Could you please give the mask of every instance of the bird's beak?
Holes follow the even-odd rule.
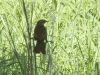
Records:
[[[48,22],[50,21],[45,21]]]

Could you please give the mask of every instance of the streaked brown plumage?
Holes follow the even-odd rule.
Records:
[[[47,31],[44,25],[47,21],[43,19],[38,21],[36,26],[34,30],[34,38],[37,42],[35,47],[34,50],[35,53],[40,53],[41,51],[42,54],[46,54],[45,48],[46,46],[46,42],[43,41],[46,40],[47,42]]]

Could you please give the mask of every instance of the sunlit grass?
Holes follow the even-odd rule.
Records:
[[[47,19],[49,22],[45,25],[47,29],[48,33],[48,40],[51,40],[52,36],[52,25],[54,22],[54,39],[53,37],[54,45],[53,47],[54,49],[52,56],[52,73],[55,75],[90,75],[88,74],[95,75],[99,75],[99,70],[100,50],[99,52],[100,45],[99,40],[100,42],[100,27],[99,23],[100,19],[100,4],[99,0],[77,0],[76,2],[72,0],[73,1],[67,0],[58,0],[54,1],[48,0],[49,1],[41,0],[37,0],[33,1],[33,11],[32,30],[32,37],[33,35],[34,27],[37,21],[38,20],[42,18]],[[27,53],[25,41],[23,37],[23,31],[27,36],[26,23],[24,13],[22,7],[21,0],[17,1],[11,0],[13,1],[8,1],[4,0],[6,1],[0,1],[0,68],[0,73],[5,75],[9,74],[10,75],[15,73],[16,75],[21,73],[20,66],[19,68],[18,62],[14,54],[12,47],[12,43],[9,35],[9,31],[7,26],[7,21],[8,25],[10,30],[12,34],[13,40],[19,54],[22,64],[25,68],[24,69],[26,72],[27,57]],[[37,55],[37,63],[36,67],[34,65],[33,68],[34,69],[37,67],[37,74],[43,75],[43,74],[47,75],[50,73],[47,69],[47,67],[49,59],[49,52],[52,45],[53,44],[49,43],[47,45],[47,52],[46,56],[41,55]],[[28,13],[28,17],[29,23],[31,20],[31,5],[32,1],[25,1],[26,9]],[[41,59],[40,57],[45,57],[45,60]],[[5,15],[7,19],[6,23],[4,15]],[[41,64],[41,63],[45,63],[46,64]],[[56,19],[55,20],[55,21],[52,20]]]

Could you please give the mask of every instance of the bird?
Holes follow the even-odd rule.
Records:
[[[34,49],[35,54],[36,53],[40,53],[41,51],[42,54],[46,54],[45,48],[46,48],[47,34],[47,30],[45,26],[43,25],[47,22],[49,22],[44,19],[40,19],[42,20],[37,21],[37,23],[34,29],[34,38],[36,41],[36,45]]]

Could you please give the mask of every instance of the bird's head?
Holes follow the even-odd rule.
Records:
[[[37,24],[38,25],[43,25],[47,22],[49,22],[43,19],[42,19],[38,21]]]

